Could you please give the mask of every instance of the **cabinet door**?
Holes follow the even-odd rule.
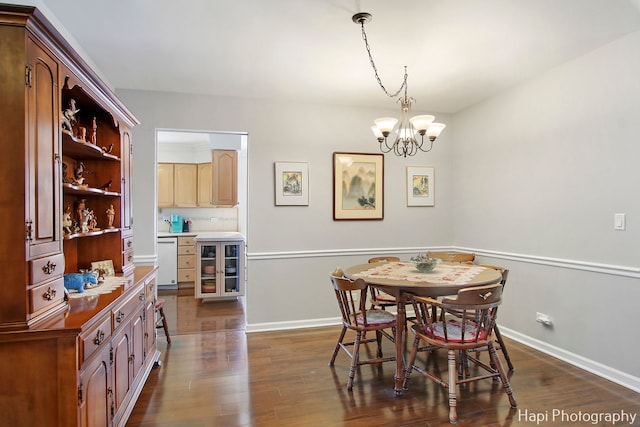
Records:
[[[218,259],[222,264],[220,269],[221,279],[223,284],[220,288],[220,294],[223,296],[236,296],[244,294],[244,284],[243,275],[244,269],[243,254],[244,242],[237,242],[224,242],[220,243],[220,254],[225,256]]]
[[[79,400],[78,406],[80,426],[87,427],[105,427],[111,425],[111,421],[113,416],[113,407],[111,381],[110,356],[110,348],[107,344],[104,349],[90,362],[86,364],[79,376],[78,395]]]
[[[138,375],[145,361],[145,342],[144,337],[145,333],[144,306],[135,316],[132,320],[131,325],[131,337],[132,353],[130,362],[132,366],[132,380]]]
[[[159,163],[157,169],[157,201],[158,207],[170,207],[174,205],[174,188],[173,184],[174,180],[174,168],[172,163]]]
[[[126,323],[114,337],[112,342],[113,350],[113,381],[114,379],[113,390],[114,394],[113,397],[116,413],[124,401],[126,395],[130,388],[132,376],[132,364],[130,363],[132,351],[130,323]]]
[[[212,165],[210,162],[208,163],[197,164],[198,172],[198,182],[197,186],[198,196],[198,207],[209,207],[213,206],[212,185]]]
[[[174,164],[174,200],[175,206],[182,207],[197,207],[197,164]]]
[[[212,150],[213,168],[213,204],[219,206],[233,206],[237,205],[237,152],[234,150]]]
[[[155,299],[151,298],[145,302],[145,332],[144,336],[145,342],[144,344],[145,362],[147,362],[147,358],[152,357],[155,346],[156,340],[156,330],[155,303]]]
[[[132,204],[132,152],[133,150],[130,133],[128,129],[124,129],[121,138],[121,169],[122,183],[121,187],[122,201],[122,214],[121,227],[123,236],[128,236],[132,234],[133,217]]]
[[[28,142],[27,163],[29,167],[29,177],[26,191],[28,208],[26,221],[29,256],[32,258],[47,254],[62,252],[62,235],[60,197],[61,192],[60,179],[61,159],[60,132],[58,82],[59,64],[43,49],[30,39],[28,43],[27,74],[27,136]]]

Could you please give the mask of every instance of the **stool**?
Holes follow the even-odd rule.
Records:
[[[166,336],[167,342],[169,345],[171,342],[171,340],[168,329],[167,322],[164,312],[164,305],[165,301],[161,299],[158,299],[155,305],[155,311],[160,315],[156,322],[156,328],[163,328]]]

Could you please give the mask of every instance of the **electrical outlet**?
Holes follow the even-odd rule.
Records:
[[[538,312],[536,312],[536,321],[543,324],[547,326],[551,326],[552,325],[552,321],[549,315]]]

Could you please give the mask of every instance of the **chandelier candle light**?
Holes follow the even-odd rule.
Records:
[[[401,116],[393,144],[390,146],[387,139],[394,129],[398,119],[390,117],[379,118],[374,121],[375,125],[371,128],[380,145],[380,149],[384,154],[393,151],[395,155],[405,157],[415,155],[418,151],[429,152],[433,147],[433,143],[445,127],[445,124],[432,122],[436,118],[431,115],[419,115],[411,117],[411,106],[415,99],[407,95],[407,83],[408,75],[406,66],[402,85],[394,94],[389,93],[382,83],[373,59],[364,27],[364,24],[370,22],[372,18],[371,14],[363,12],[353,15],[352,19],[354,23],[361,25],[362,34],[370,61],[379,85],[388,97],[396,97],[404,90],[403,97],[397,99],[401,106]],[[428,148],[425,144],[425,135],[429,141]],[[416,139],[419,133],[421,140]]]

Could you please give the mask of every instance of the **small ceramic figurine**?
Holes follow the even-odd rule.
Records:
[[[63,111],[62,120],[62,128],[69,131],[72,131],[72,127],[76,124],[76,115],[79,110],[76,106],[76,102],[75,99],[70,99],[69,107]]]
[[[97,142],[97,126],[96,117],[94,117],[92,122],[92,126],[91,141],[89,141],[93,144],[96,144]]]
[[[114,228],[113,223],[115,215],[115,210],[112,204],[109,207],[106,212],[108,220],[108,228]]]
[[[83,175],[85,170],[83,162],[79,162],[78,166],[74,168],[74,177],[71,184],[81,186],[79,185],[84,185],[84,177]]]
[[[64,234],[70,234],[72,233],[71,228],[73,224],[72,221],[71,215],[72,211],[70,206],[67,206],[63,215],[63,230]]]

